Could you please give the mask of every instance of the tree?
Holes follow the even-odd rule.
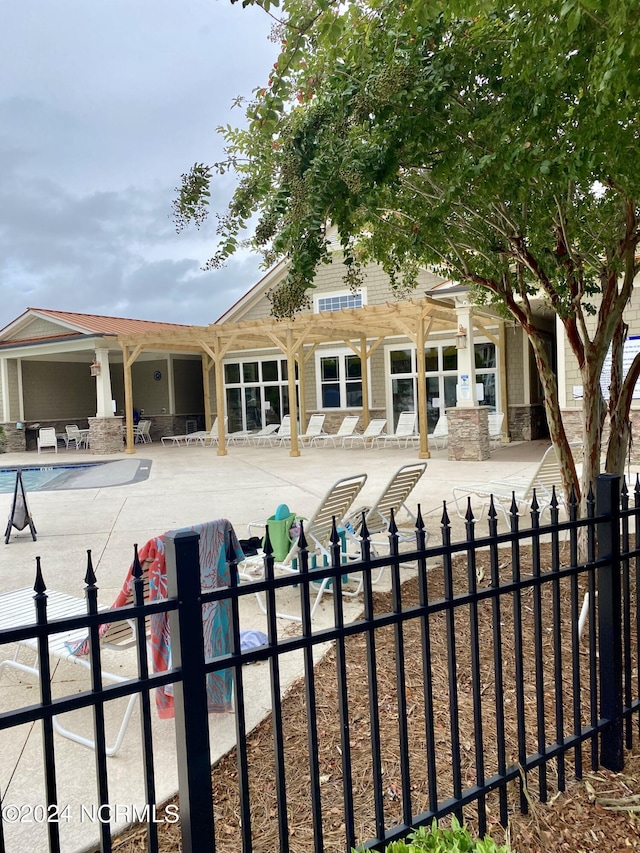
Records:
[[[599,473],[603,429],[607,408],[611,424],[605,470],[622,473],[629,437],[631,396],[640,371],[640,355],[623,378],[622,351],[627,332],[624,316],[638,268],[638,199],[640,195],[640,13],[637,0],[542,0],[450,3],[420,0],[284,0],[276,30],[282,50],[265,87],[257,90],[247,108],[247,129],[223,128],[228,159],[211,167],[197,166],[185,176],[175,208],[187,221],[206,212],[208,186],[215,173],[235,168],[240,180],[226,216],[220,220],[221,243],[211,265],[222,263],[238,247],[241,230],[256,216],[252,245],[263,252],[267,264],[285,256],[291,262],[287,279],[271,299],[274,316],[290,315],[304,304],[317,264],[328,261],[327,226],[337,227],[351,284],[358,284],[364,264],[373,259],[382,265],[399,291],[414,286],[417,268],[425,265],[470,286],[476,302],[489,303],[522,326],[532,346],[541,379],[551,437],[561,458],[566,490],[581,493],[560,410],[557,382],[532,303],[542,297],[559,318],[582,375],[585,459],[581,491]],[[608,407],[599,387],[602,366],[611,347],[613,369]],[[260,3],[272,15],[277,3]]]

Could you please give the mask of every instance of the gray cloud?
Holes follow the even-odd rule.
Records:
[[[221,0],[135,0],[112,0],[87,4],[84,0],[49,0],[34,13],[30,4],[3,4],[0,13],[0,243],[1,327],[31,306],[193,323],[213,322],[261,276],[257,258],[239,257],[223,270],[205,273],[200,268],[215,247],[215,220],[198,231],[177,235],[170,219],[171,202],[181,174],[196,160],[210,162],[221,154],[221,143],[214,133],[216,125],[241,121],[242,113],[229,107],[236,94],[248,94],[266,78],[276,50],[266,37],[271,23],[258,9],[243,10]],[[232,190],[228,180],[217,187],[219,207]]]

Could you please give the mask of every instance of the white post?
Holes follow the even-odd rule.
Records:
[[[102,418],[113,417],[111,378],[110,377],[109,355],[107,349],[95,349],[95,364],[99,365],[99,371],[96,376],[96,398],[97,402],[96,411],[96,416]]]
[[[465,346],[457,349],[458,382],[457,391],[457,406],[463,408],[472,408],[477,407],[478,403],[476,385],[475,360],[473,330],[471,309],[468,305],[456,306],[456,313],[458,325],[458,331],[456,336],[457,346],[461,343],[465,335]]]

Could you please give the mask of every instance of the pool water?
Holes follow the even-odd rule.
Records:
[[[54,481],[70,473],[93,468],[105,463],[88,463],[86,464],[27,467],[21,467],[22,473],[22,481],[27,492],[31,491],[46,490],[54,487]],[[11,493],[15,490],[17,468],[1,468],[0,473],[0,493]]]

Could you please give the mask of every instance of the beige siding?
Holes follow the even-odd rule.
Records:
[[[64,328],[59,324],[44,319],[34,318],[33,320],[10,335],[3,339],[3,341],[22,340],[32,338],[43,338],[58,337],[62,333],[67,333],[71,330]]]
[[[524,351],[523,340],[524,332],[521,326],[513,326],[505,327],[505,343],[507,371],[507,389],[509,405],[521,405],[525,403],[524,382]]]
[[[71,422],[96,415],[96,397],[95,380],[90,374],[86,363],[22,361],[23,394],[25,402],[25,421],[42,421],[67,419]]]
[[[319,269],[314,280],[314,289],[308,292],[311,302],[310,310],[313,310],[313,301],[315,296],[335,292],[346,292],[348,288],[344,281],[344,277],[346,270],[344,264],[336,257],[330,265],[322,265]],[[363,288],[366,294],[366,304],[372,305],[395,301],[399,299],[391,290],[388,277],[378,265],[371,265],[365,269],[365,280]],[[266,294],[244,312],[234,317],[234,321],[256,320],[271,317],[271,305]],[[416,295],[422,296],[425,289],[430,289],[443,279],[426,272],[421,272],[419,276],[419,283],[415,291]]]

